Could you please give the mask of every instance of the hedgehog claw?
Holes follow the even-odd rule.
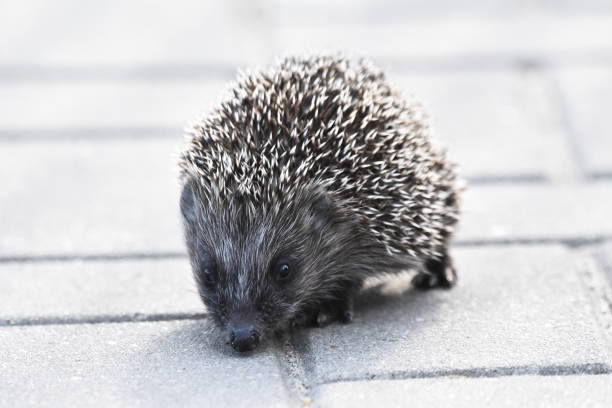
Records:
[[[354,299],[352,295],[350,295],[345,298],[341,311],[340,315],[340,319],[343,323],[347,324],[351,322],[352,322],[354,315],[353,311],[354,307]]]
[[[341,318],[342,323],[343,323],[347,324],[352,322],[353,320],[353,311],[351,310],[345,310],[342,315]]]

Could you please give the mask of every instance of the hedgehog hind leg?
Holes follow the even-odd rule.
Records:
[[[423,268],[412,280],[414,287],[420,290],[426,290],[436,288],[451,289],[457,282],[457,274],[452,259],[445,249],[442,257],[430,259],[425,262]]]

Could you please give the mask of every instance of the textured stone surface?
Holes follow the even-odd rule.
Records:
[[[572,15],[585,15],[601,13],[612,13],[612,3],[607,0],[532,0],[526,3],[527,7],[531,9],[538,9],[541,11],[553,11],[557,13],[562,12],[574,13]]]
[[[592,249],[592,252],[596,260],[597,260],[598,266],[604,273],[607,277],[612,289],[612,242],[609,242]],[[612,303],[612,298],[608,300]],[[612,304],[611,306],[611,313],[612,311]],[[612,322],[609,323],[612,324]]]
[[[282,407],[287,405],[287,398],[276,358],[270,349],[262,349],[248,357],[236,354],[220,340],[211,335],[205,321],[185,321],[181,322],[112,324],[0,328],[0,406],[157,406],[161,407],[174,406],[229,406]]]
[[[131,81],[92,82],[72,81],[55,81],[44,83],[16,83],[3,85],[3,91],[0,95],[0,109],[5,113],[0,119],[0,128],[4,134],[13,134],[18,135],[37,130],[41,131],[57,129],[55,135],[61,137],[60,129],[83,129],[78,136],[85,137],[89,136],[88,129],[95,128],[107,129],[110,137],[115,128],[148,128],[163,127],[169,129],[166,136],[181,139],[182,129],[191,120],[209,108],[217,99],[224,85],[223,79],[179,82]]]
[[[29,319],[33,321],[54,318],[59,319],[102,316],[144,316],[154,314],[166,315],[204,312],[193,281],[190,267],[186,259],[178,260],[138,260],[50,262],[40,263],[14,263],[0,266],[0,324],[4,321]]]
[[[477,240],[548,239],[565,239],[569,240],[586,238],[607,237],[612,236],[612,221],[608,208],[612,207],[612,197],[609,193],[612,187],[612,183],[606,182],[570,185],[542,184],[494,184],[469,187],[465,194],[464,205],[464,213],[457,239],[468,241]]]
[[[3,177],[0,192],[0,223],[2,230],[0,237],[0,256],[54,254],[148,252],[183,251],[183,246],[178,205],[178,172],[176,164],[179,141],[152,140],[126,141],[80,141],[11,143],[3,144],[0,150],[0,174],[9,176]]]
[[[363,407],[408,405],[412,407],[515,407],[520,406],[535,407],[606,407],[612,405],[612,375],[587,376],[542,377],[532,376],[489,378],[443,378],[339,383],[322,386],[314,400],[322,407]]]
[[[517,72],[504,70],[433,73],[426,75],[399,75],[391,69],[389,77],[405,94],[412,94],[423,103],[431,119],[436,136],[448,149],[450,157],[460,164],[461,173],[467,178],[516,177],[531,177],[564,178],[571,169],[571,156],[568,145],[552,111],[545,84],[538,74]]]
[[[526,366],[548,367],[552,370],[610,363],[606,342],[594,316],[592,306],[580,280],[575,258],[564,248],[553,246],[475,249],[459,249],[455,251],[460,283],[454,290],[423,293],[410,291],[398,296],[369,295],[362,298],[353,323],[308,331],[298,337],[298,343],[315,383],[351,379],[365,379],[397,373],[416,373],[420,375],[468,370],[507,368],[519,370]]]
[[[612,176],[612,133],[610,125],[610,106],[612,106],[612,67],[590,67],[560,70],[557,74],[561,83],[572,133],[576,141],[579,154],[586,171],[594,175],[604,174]]]
[[[258,16],[258,11],[253,2],[241,2],[240,7],[234,2],[217,2],[190,0],[179,0],[170,7],[141,0],[118,4],[96,3],[88,4],[75,0],[64,0],[52,6],[41,0],[20,2],[3,2],[0,12],[0,24],[3,34],[0,41],[0,59],[5,65],[97,66],[101,68],[115,66],[181,64],[204,62],[212,65],[241,62],[256,62],[269,55],[270,49],[264,41],[266,25]]]
[[[331,49],[349,50],[361,54],[395,60],[418,59],[433,62],[455,58],[475,57],[506,58],[518,57],[535,58],[562,58],[569,54],[578,57],[589,56],[598,52],[604,53],[612,47],[612,16],[594,14],[578,17],[567,15],[558,16],[544,15],[534,18],[480,18],[473,16],[464,19],[446,18],[413,21],[410,25],[403,22],[390,23],[380,22],[359,25],[351,23],[321,26],[312,25],[304,26],[283,25],[275,32],[279,42],[279,50],[285,51]],[[568,24],[573,28],[568,30]]]
[[[457,16],[480,16],[484,17],[501,16],[508,16],[520,10],[520,4],[512,1],[502,0],[460,2],[449,0],[415,0],[399,2],[391,0],[381,0],[377,1],[367,0],[317,0],[313,1],[303,0],[264,0],[260,2],[276,24],[283,25],[315,25],[326,24],[330,25],[345,24],[371,24],[375,22],[391,22],[404,21],[413,22],[423,18]]]

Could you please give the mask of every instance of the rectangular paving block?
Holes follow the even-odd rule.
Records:
[[[449,157],[458,163],[463,176],[471,179],[503,177],[528,178],[533,177],[561,179],[571,176],[572,158],[563,128],[559,124],[551,105],[545,83],[539,74],[504,70],[486,70],[401,75],[390,69],[390,81],[406,94],[411,94],[425,106],[437,138],[448,149]]]
[[[525,239],[529,240],[550,239],[575,240],[579,241],[585,238],[609,237],[612,233],[612,218],[607,214],[612,206],[611,183],[602,181],[588,184],[506,184],[469,186],[464,196],[463,215],[459,228],[458,239],[466,241],[491,240],[513,240]]]
[[[458,2],[450,0],[415,0],[399,2],[392,0],[382,0],[378,1],[368,0],[317,0],[313,1],[303,0],[264,0],[259,2],[265,12],[276,24],[295,25],[333,25],[350,23],[369,24],[381,22],[393,22],[402,21],[409,23],[419,20],[453,16],[452,17],[480,16],[484,17],[507,16],[512,15],[521,9],[519,3],[505,0]]]
[[[468,407],[511,407],[524,406],[536,408],[541,407],[606,407],[612,405],[612,375],[574,375],[572,376],[528,376],[485,378],[442,378],[378,381],[343,382],[325,385],[318,390],[314,399],[320,407],[350,407],[397,406],[408,405],[412,407],[451,407],[455,408]]]
[[[577,58],[607,52],[612,45],[612,15],[555,15],[551,13],[538,15],[537,17],[510,18],[506,16],[486,18],[471,15],[463,18],[447,17],[409,21],[378,21],[372,24],[357,24],[350,22],[320,26],[311,23],[307,25],[280,24],[274,34],[278,41],[278,51],[295,52],[301,50],[314,51],[324,49],[351,51],[355,53],[394,60],[447,61],[451,62],[466,57],[512,58],[519,57],[540,59],[545,58],[560,58],[572,55]]]
[[[184,251],[180,221],[177,158],[182,138],[174,140],[78,141],[5,143],[0,149],[0,172],[3,184],[0,194],[0,223],[2,230],[0,237],[0,256],[93,253],[150,252]]]
[[[18,136],[33,131],[55,130],[55,136],[61,136],[61,129],[84,129],[80,137],[88,137],[87,129],[93,128],[108,129],[110,134],[114,128],[154,128],[159,127],[173,129],[174,133],[168,132],[167,137],[175,136],[180,137],[183,128],[192,120],[212,107],[219,97],[224,85],[222,80],[152,82],[144,81],[64,81],[4,84],[0,96],[0,109],[5,113],[0,120],[0,135],[5,134]]]
[[[52,6],[40,0],[24,2],[4,2],[0,10],[0,23],[3,33],[0,43],[0,59],[5,65],[98,66],[102,68],[110,66],[131,66],[139,64],[149,64],[209,62],[216,63],[258,61],[269,54],[270,48],[263,40],[267,26],[258,16],[256,5],[248,2],[238,7],[232,3],[189,0],[176,1],[171,8],[161,4],[152,5],[145,0],[119,4],[95,4],[87,5],[75,0],[61,0]]]
[[[566,105],[570,130],[575,140],[580,157],[587,172],[592,175],[612,175],[612,132],[610,124],[610,106],[612,106],[612,68],[595,66],[586,68],[569,68],[557,71],[555,75],[560,84],[563,97]]]
[[[177,322],[15,327],[0,328],[0,406],[90,406],[94,407],[123,406],[164,407],[171,406],[200,407],[204,406],[223,407],[249,406],[262,407],[287,407],[287,396],[278,361],[271,348],[263,348],[249,356],[239,355],[212,334],[206,321],[182,321]]]
[[[544,370],[550,374],[572,370],[600,370],[609,368],[611,363],[607,339],[594,313],[592,303],[581,280],[576,257],[561,246],[518,246],[511,247],[456,249],[454,253],[459,275],[459,284],[455,289],[424,292],[406,291],[371,291],[360,298],[353,323],[346,325],[333,325],[324,329],[313,329],[298,334],[296,344],[302,354],[313,384],[341,381],[410,376],[450,375],[467,370],[471,372],[503,370],[533,372]]]
[[[75,319],[95,319],[100,316],[136,318],[145,318],[150,315],[196,314],[205,312],[200,301],[187,259],[177,260],[134,260],[53,262],[37,263],[12,263],[0,265],[0,325],[15,322]]]

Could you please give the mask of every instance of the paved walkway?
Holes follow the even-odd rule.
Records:
[[[612,152],[612,3],[594,0],[455,1],[447,0],[401,2],[276,0],[212,2],[177,1],[164,8],[146,0],[116,3],[64,0],[3,2],[0,10],[0,406],[211,406],[291,406],[350,407],[371,406],[458,407],[517,406],[612,407]],[[404,92],[416,94],[429,108],[441,137],[470,183],[462,226],[455,249],[461,283],[455,290],[416,293],[400,280],[367,291],[358,301],[355,323],[302,331],[286,341],[266,344],[249,357],[238,355],[213,335],[190,276],[179,227],[176,157],[184,124],[211,104],[236,67],[267,63],[278,53],[339,48],[367,55],[390,70],[390,77]]]

